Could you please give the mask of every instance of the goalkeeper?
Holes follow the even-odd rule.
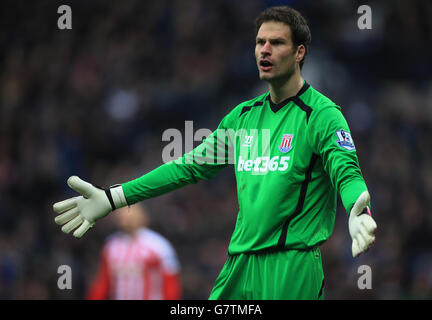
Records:
[[[338,191],[347,214],[349,231],[352,241],[352,253],[355,258],[374,243],[376,226],[370,212],[370,197],[358,163],[355,146],[347,123],[338,105],[310,86],[302,77],[301,72],[311,39],[307,23],[300,13],[287,6],[267,8],[255,19],[256,33],[255,55],[260,79],[269,83],[269,91],[255,98],[240,104],[224,117],[217,129],[198,147],[174,161],[169,162],[134,180],[105,189],[98,188],[75,176],[68,178],[68,185],[82,195],[54,204],[54,211],[60,214],[54,219],[66,234],[75,229],[73,236],[80,238],[100,219],[112,211],[214,176],[230,164],[234,164],[239,205],[237,220],[228,249],[228,258],[215,283],[209,299],[324,299],[324,277],[319,247],[329,238],[334,228]]]

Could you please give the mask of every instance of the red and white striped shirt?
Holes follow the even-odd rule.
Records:
[[[176,300],[181,298],[181,288],[179,276],[179,263],[174,249],[166,239],[155,231],[144,228],[138,231],[132,236],[122,233],[117,233],[109,238],[103,249],[100,268],[96,277],[89,289],[87,295],[87,299],[96,300],[108,299],[121,300]]]

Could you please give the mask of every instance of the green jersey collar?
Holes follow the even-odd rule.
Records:
[[[296,95],[286,99],[283,101],[277,104],[272,101],[270,97],[270,94],[268,94],[266,99],[267,99],[270,105],[271,110],[276,113],[277,112],[286,105],[290,102],[295,100],[305,92],[310,86],[305,80],[304,83],[302,87]]]

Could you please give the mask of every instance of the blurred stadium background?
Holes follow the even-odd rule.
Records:
[[[258,12],[270,5],[288,4],[301,11],[311,24],[312,44],[303,72],[306,81],[341,105],[353,132],[362,169],[372,195],[373,212],[378,224],[377,241],[369,252],[355,261],[351,256],[346,213],[340,205],[333,235],[322,248],[327,299],[432,299],[432,147],[432,58],[432,2],[427,0],[401,1],[263,1],[201,0],[43,1],[4,0],[0,2],[0,265],[0,299],[82,299],[99,263],[99,254],[104,240],[115,228],[110,217],[101,221],[81,240],[65,235],[54,222],[53,203],[76,194],[66,186],[66,178],[75,174],[92,183],[106,186],[135,178],[162,164],[162,132],[170,127],[184,131],[185,120],[194,120],[194,129],[207,128],[214,130],[224,115],[237,104],[265,91],[266,85],[259,81],[253,54],[254,44],[253,21]],[[151,211],[153,228],[173,242],[182,265],[182,281],[185,299],[206,299],[226,258],[226,249],[235,224],[237,205],[233,169],[226,169],[217,177],[146,202]],[[57,267],[64,264],[71,265],[73,273],[73,290],[57,289]],[[360,4],[371,5],[373,17],[372,30],[359,30],[357,9]],[[58,30],[59,4],[70,4],[73,15],[73,30]],[[357,289],[358,267],[364,264],[371,266],[373,274],[372,290]]]

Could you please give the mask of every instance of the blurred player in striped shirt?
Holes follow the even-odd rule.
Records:
[[[181,298],[181,286],[179,273],[180,267],[175,251],[166,238],[148,228],[149,217],[145,207],[140,205],[123,208],[116,213],[115,218],[120,230],[108,238],[103,248],[99,270],[87,293],[87,299],[92,300],[112,299],[117,300],[176,300]]]

